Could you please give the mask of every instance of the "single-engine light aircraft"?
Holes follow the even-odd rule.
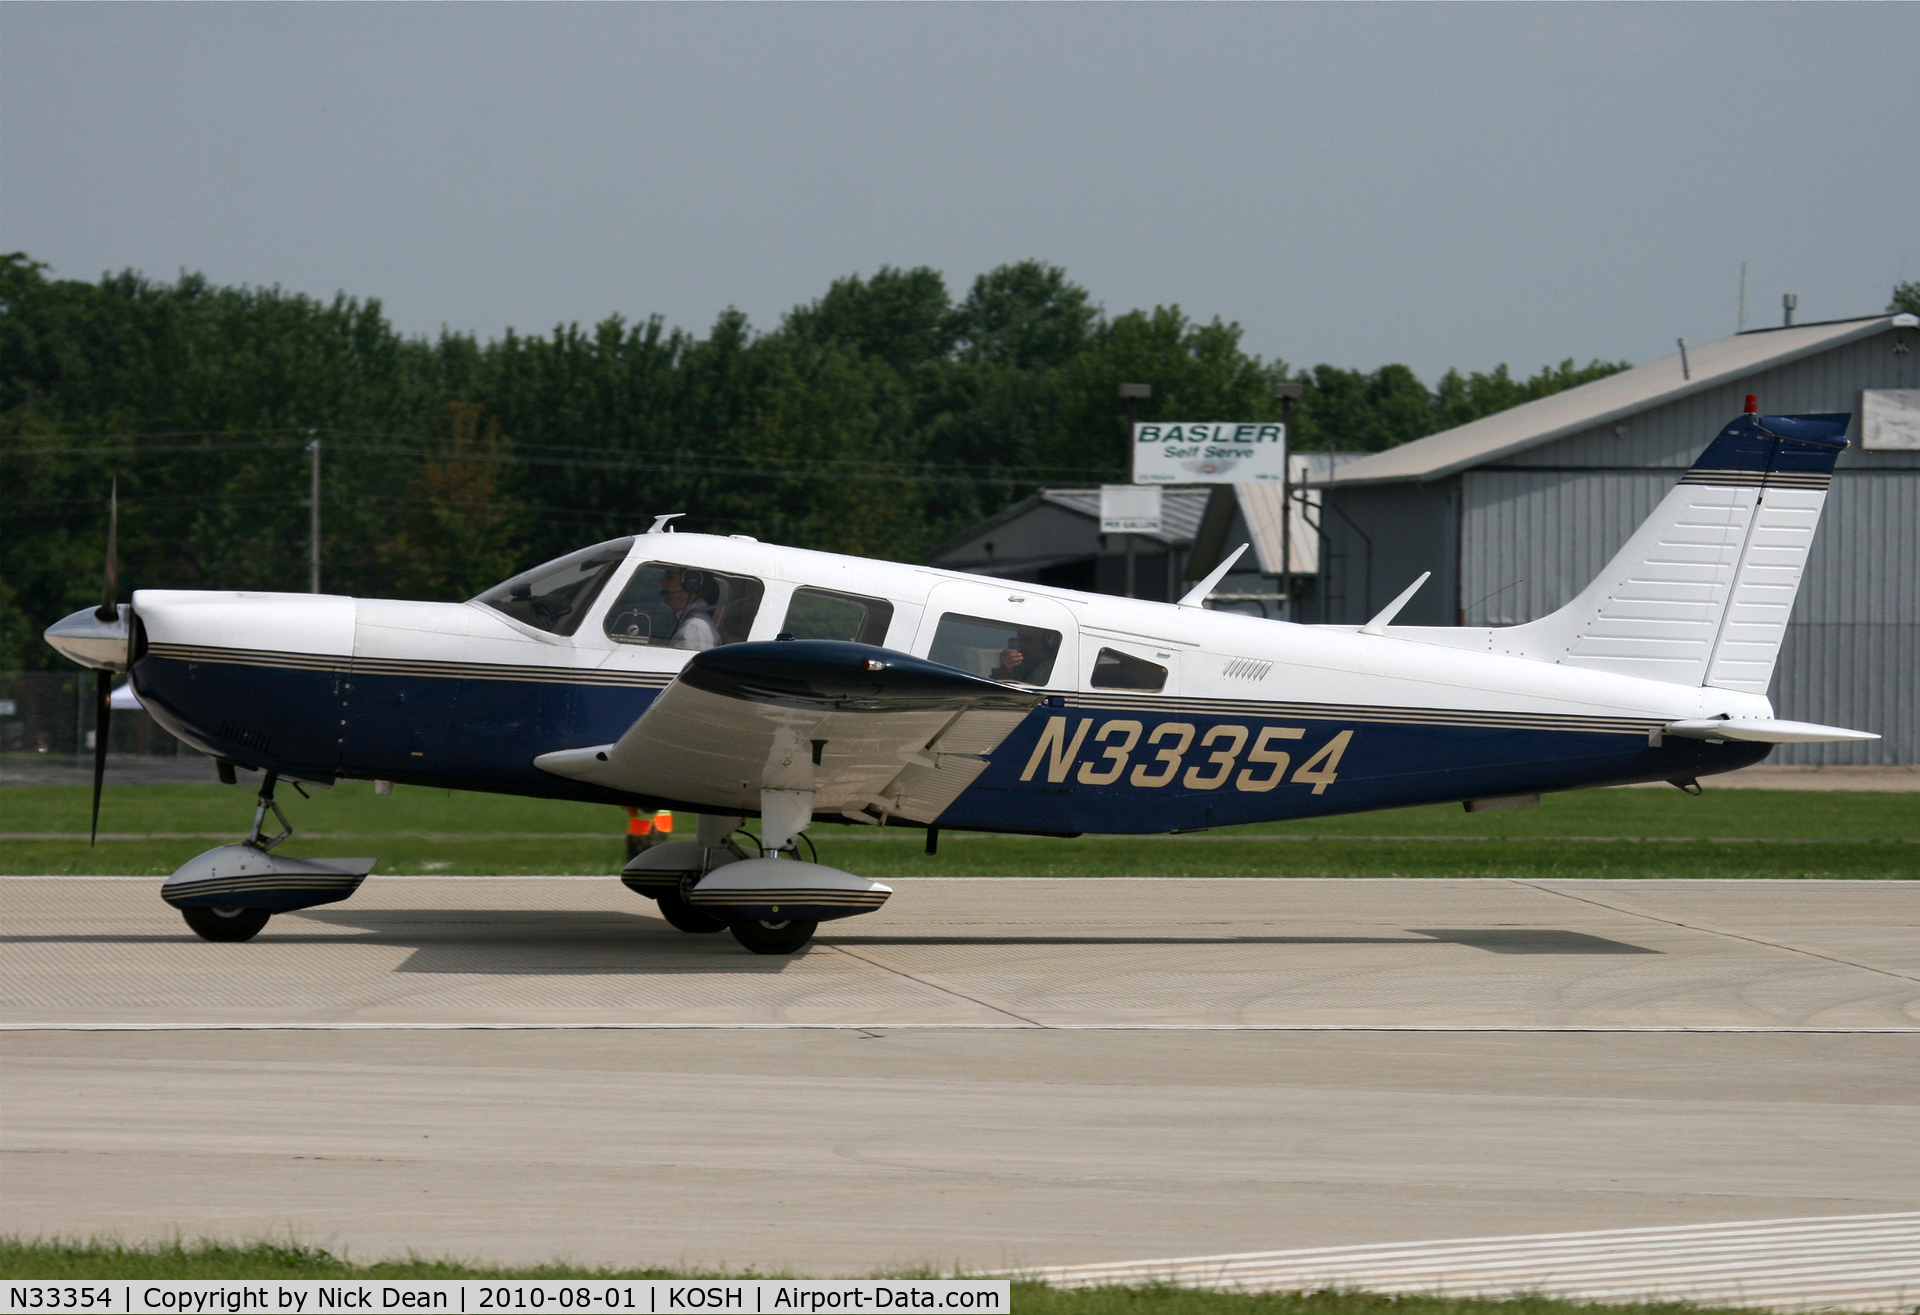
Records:
[[[620,878],[683,932],[729,931],[749,951],[785,955],[806,944],[819,922],[877,910],[890,888],[800,856],[801,835],[815,819],[925,828],[931,853],[942,828],[1047,835],[1164,833],[1437,802],[1502,803],[1583,787],[1666,780],[1697,791],[1697,778],[1757,763],[1777,743],[1876,739],[1871,733],[1776,719],[1766,693],[1849,416],[1760,416],[1751,397],[1594,581],[1556,613],[1508,628],[1393,626],[1418,581],[1365,626],[1296,625],[1204,607],[1233,556],[1177,603],[1140,601],[670,529],[662,515],[647,532],[594,545],[516,576],[463,604],[316,595],[143,589],[118,603],[111,527],[105,599],[45,632],[57,650],[100,673],[94,789],[96,835],[111,673],[126,670],[139,701],[168,731],[220,763],[264,772],[251,837],[189,860],[160,891],[207,940],[247,940],[279,912],[348,898],[376,860],[300,859],[276,851],[292,829],[274,797],[278,780],[323,785],[347,777],[696,813],[697,837],[643,850]]]

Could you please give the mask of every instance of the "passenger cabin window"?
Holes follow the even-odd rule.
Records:
[[[615,570],[633,546],[634,539],[630,537],[596,545],[522,573],[485,592],[474,600],[525,624],[556,635],[569,636],[574,633]]]
[[[804,586],[794,591],[781,632],[796,639],[842,640],[878,646],[884,642],[893,613],[892,603],[883,600]]]
[[[662,562],[647,562],[639,566],[608,610],[605,631],[615,642],[698,651],[746,640],[765,591],[759,579]]]
[[[1137,690],[1156,692],[1163,690],[1168,676],[1168,669],[1155,663],[1107,648],[1100,648],[1095,660],[1090,682],[1091,688],[1104,689]]]
[[[995,680],[1042,686],[1049,679],[1062,642],[1061,632],[958,614],[945,614],[939,622],[928,659]]]

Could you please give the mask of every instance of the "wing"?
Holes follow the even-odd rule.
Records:
[[[614,744],[543,754],[534,761],[542,771],[635,794],[678,801],[718,813],[757,813],[762,789],[814,791],[814,811],[877,821],[891,815],[929,824],[983,771],[992,752],[1046,695],[889,650],[836,640],[740,643],[698,653],[638,720]]]

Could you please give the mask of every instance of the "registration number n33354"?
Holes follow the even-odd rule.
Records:
[[[1316,796],[1336,781],[1340,761],[1355,732],[1340,730],[1310,754],[1305,754],[1306,727],[1213,723],[1204,729],[1187,722],[1160,722],[1149,731],[1140,719],[1106,719],[1049,717],[1018,779],[1097,786],[1128,785],[1143,788],[1176,787],[1200,792],[1228,788],[1247,793],[1268,793],[1286,782],[1309,785]]]

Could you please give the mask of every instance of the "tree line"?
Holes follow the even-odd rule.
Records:
[[[162,283],[129,271],[90,282],[50,278],[46,267],[17,252],[0,259],[0,670],[54,665],[57,657],[36,636],[52,620],[99,597],[108,485],[118,481],[123,587],[306,589],[308,444],[320,443],[324,589],[336,593],[456,599],[584,543],[644,528],[656,513],[687,511],[683,528],[915,561],[967,526],[1040,489],[1126,479],[1125,381],[1152,384],[1141,420],[1277,419],[1273,384],[1300,383],[1292,440],[1301,449],[1380,450],[1624,368],[1624,363],[1567,361],[1532,375],[1450,371],[1431,389],[1406,367],[1298,369],[1246,353],[1238,324],[1192,319],[1177,305],[1108,315],[1059,268],[1028,260],[985,272],[957,299],[937,270],[888,268],[842,279],[762,332],[730,308],[701,336],[653,318],[560,326],[545,335],[404,337],[390,326],[378,300],[215,285],[197,274]]]

